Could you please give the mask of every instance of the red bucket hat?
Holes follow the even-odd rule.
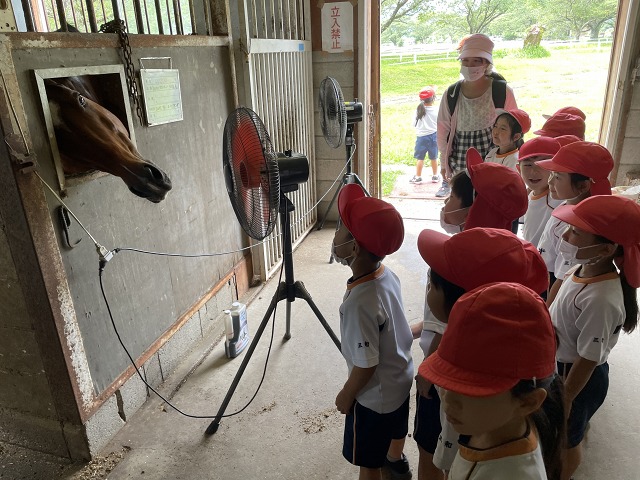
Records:
[[[525,185],[519,173],[503,165],[494,163],[483,163],[482,158],[476,148],[470,148],[467,152],[467,171],[474,188],[476,196],[470,208],[465,224],[464,229],[479,227],[504,228],[510,230],[513,220],[524,215],[528,207],[528,198]]]
[[[546,119],[550,118],[555,115],[562,113],[564,113],[574,115],[579,117],[586,121],[586,115],[583,111],[576,107],[572,106],[566,106],[568,107],[563,107],[559,109],[552,115],[543,114],[543,117]]]
[[[479,397],[495,395],[509,390],[522,380],[539,380],[553,376],[556,366],[556,345],[555,332],[545,303],[535,292],[517,283],[494,283],[476,289],[463,295],[453,306],[445,333],[436,352],[423,361],[418,370],[419,375],[442,388],[468,396]]]
[[[515,108],[517,109],[503,110],[505,109],[496,109],[496,116],[499,116],[503,114],[507,114],[513,117],[520,126],[522,130],[522,134],[528,133],[531,127],[531,120],[528,114],[523,110]]]
[[[613,159],[609,151],[604,147],[596,143],[580,141],[568,144],[562,147],[552,159],[539,161],[537,165],[544,169],[557,172],[578,173],[591,178],[592,185],[590,189],[591,195],[611,195],[611,186],[608,177],[614,165]]]
[[[557,137],[554,139],[562,146],[572,143],[580,141],[582,141],[583,140],[574,135],[561,135]]]
[[[558,207],[552,212],[554,216],[567,223],[581,229],[603,237],[616,243],[623,247],[624,255],[622,263],[624,274],[629,284],[635,288],[640,288],[640,206],[632,200],[616,195],[600,195],[587,198],[577,205],[566,205]]]
[[[522,161],[534,157],[540,157],[542,156],[550,158],[554,156],[557,153],[561,146],[557,139],[541,136],[529,140],[522,145],[519,150],[518,161]]]
[[[581,117],[565,113],[559,113],[553,115],[546,121],[541,129],[533,132],[534,134],[543,136],[556,137],[563,135],[575,135],[584,141],[585,127],[585,122]]]
[[[435,89],[431,86],[425,86],[419,93],[419,98],[423,100],[431,98],[435,95]]]
[[[508,230],[493,228],[473,228],[452,236],[433,230],[425,229],[419,235],[417,242],[419,252],[427,264],[436,272],[450,282],[468,291],[483,285],[499,281],[519,283],[539,293],[546,291],[548,287],[548,273],[546,265],[537,248],[531,243],[521,239]]]
[[[382,258],[398,250],[402,244],[404,237],[404,229],[402,217],[399,213],[391,204],[376,198],[366,196],[364,190],[357,184],[346,184],[340,191],[338,198],[338,209],[342,222],[360,245],[368,251]]]

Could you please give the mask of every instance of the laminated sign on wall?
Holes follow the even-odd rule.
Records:
[[[321,13],[322,25],[322,48],[324,52],[337,53],[345,51],[353,51],[353,5],[349,2],[328,2],[323,5]]]
[[[141,68],[140,71],[146,117],[149,126],[164,124],[183,120],[183,116],[179,75],[179,70],[171,68],[171,61],[170,57],[161,57],[159,58],[146,58],[140,59]],[[167,58],[170,62],[170,69],[149,69],[143,67],[142,60],[158,60]]]

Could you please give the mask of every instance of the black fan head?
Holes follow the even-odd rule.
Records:
[[[259,240],[266,238],[272,231],[277,219],[280,197],[280,183],[277,156],[265,126],[257,114],[250,109],[242,107],[233,111],[226,120],[223,139],[223,164],[226,186],[234,211],[244,231],[252,238]]]
[[[328,145],[334,148],[338,148],[343,142],[345,138],[347,126],[347,117],[344,99],[340,86],[334,78],[330,77],[325,77],[321,83],[319,93],[320,118],[323,135]]]

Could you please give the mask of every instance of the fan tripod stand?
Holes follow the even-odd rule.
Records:
[[[263,332],[278,302],[286,299],[286,332],[284,338],[291,339],[290,328],[291,304],[297,297],[306,301],[339,350],[341,349],[340,341],[335,334],[315,304],[302,282],[294,280],[292,248],[290,225],[290,214],[296,208],[281,190],[279,209],[283,238],[283,258],[285,277],[285,281],[280,283],[251,343],[240,367],[215,417],[206,430],[206,434],[210,435],[216,432],[227,407]]]
[[[348,123],[345,136],[346,156],[347,162],[346,166],[347,170],[337,188],[326,210],[323,218],[320,224],[316,229],[320,231],[323,227],[329,213],[343,185],[354,183],[360,185],[368,197],[370,195],[358,176],[358,175],[352,172],[352,158],[354,143],[353,133],[354,127],[354,123]],[[334,261],[333,254],[330,259],[330,263]]]

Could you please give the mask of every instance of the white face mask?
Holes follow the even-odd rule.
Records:
[[[336,247],[339,247],[347,244],[354,241],[354,239],[342,243],[338,245],[335,245],[334,241],[332,241],[331,253],[334,259],[339,263],[348,267],[353,260],[352,258],[354,255],[353,253],[350,255],[346,257],[339,257],[336,253]]]
[[[481,78],[485,74],[486,68],[485,66],[471,67],[461,66],[460,71],[466,81],[472,82],[476,81]]]
[[[602,244],[591,245],[583,247],[578,247],[567,242],[561,238],[557,248],[558,252],[562,256],[564,260],[571,263],[571,265],[576,265],[580,264],[584,265],[588,265],[596,263],[604,256],[598,255],[594,257],[582,259],[575,258],[580,250],[597,246]]]
[[[465,222],[460,223],[459,225],[451,224],[445,222],[444,217],[445,213],[443,208],[440,212],[440,226],[445,232],[449,234],[453,234],[460,233],[462,230]],[[466,210],[471,207],[464,207],[464,208],[453,210],[446,213],[450,213],[449,214],[464,210]]]

